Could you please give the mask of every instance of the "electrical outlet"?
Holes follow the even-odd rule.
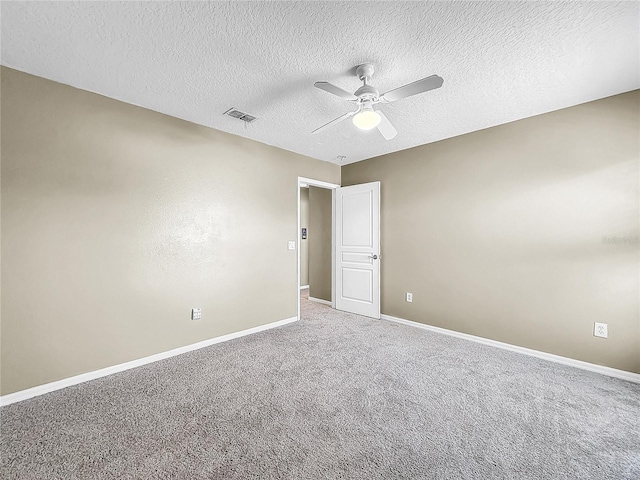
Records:
[[[594,336],[598,337],[607,338],[608,338],[608,324],[595,322],[594,325]]]
[[[200,308],[193,308],[191,312],[191,319],[194,320],[200,320],[201,318],[202,313],[202,309]]]
[[[294,241],[288,241],[288,250],[295,250],[296,246],[296,242]]]
[[[412,302],[413,294],[411,292],[407,292],[406,295],[406,302],[412,303],[410,302]]]

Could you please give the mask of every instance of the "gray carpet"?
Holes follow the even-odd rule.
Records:
[[[194,352],[1,408],[1,475],[3,479],[489,479],[640,479],[640,385],[405,326],[336,312],[325,306],[302,299],[304,321]]]

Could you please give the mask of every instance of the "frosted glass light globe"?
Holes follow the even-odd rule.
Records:
[[[380,115],[376,112],[370,107],[365,107],[358,113],[353,117],[353,124],[360,129],[365,130],[369,130],[374,128],[378,126],[381,120]]]

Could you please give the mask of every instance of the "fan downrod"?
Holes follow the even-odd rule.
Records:
[[[356,74],[361,81],[363,81],[363,86],[358,89],[354,94],[354,95],[360,99],[360,103],[373,100],[379,98],[379,93],[377,89],[371,85],[369,83],[374,72],[374,66],[371,64],[361,64],[356,69]]]

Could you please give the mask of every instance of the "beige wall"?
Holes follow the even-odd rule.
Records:
[[[300,246],[300,286],[309,286],[309,243],[308,239],[302,240],[301,229],[298,235]],[[300,188],[300,229],[305,228],[309,228],[309,188]]]
[[[2,297],[1,394],[5,394],[296,315],[296,251],[287,251],[287,240],[297,240],[297,175],[340,183],[339,167],[19,72],[2,67],[1,144]],[[202,321],[189,320],[192,306],[203,308]]]
[[[343,185],[381,180],[382,214],[382,310],[385,314],[633,372],[640,372],[639,257],[638,239],[639,229],[640,94],[639,90],[346,166],[342,170]],[[609,323],[609,338],[605,340],[593,336],[593,322]],[[413,303],[404,302],[405,292],[414,292]]]
[[[331,241],[332,217],[332,190],[316,187],[309,187],[309,198],[309,273],[310,297],[331,301],[332,279],[331,273],[332,269]]]

